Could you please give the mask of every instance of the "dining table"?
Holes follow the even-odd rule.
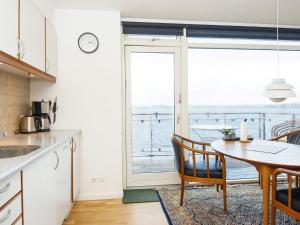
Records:
[[[269,225],[270,201],[270,187],[271,176],[273,171],[278,168],[282,168],[296,170],[300,170],[300,146],[292,144],[282,142],[278,142],[262,140],[254,140],[249,142],[231,141],[217,140],[211,143],[212,149],[224,156],[243,161],[247,162],[255,167],[257,171],[261,173],[261,177],[263,197],[263,225]]]

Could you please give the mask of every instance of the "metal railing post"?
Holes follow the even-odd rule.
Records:
[[[265,113],[261,114],[263,115],[263,128],[262,126],[263,130],[262,132],[263,134],[263,140],[267,139],[266,138],[266,114]]]
[[[153,118],[153,115],[151,115],[150,124],[150,137],[151,135],[150,143],[150,150],[151,154],[150,152],[150,157],[154,156],[153,155],[153,129],[152,125],[153,126],[152,122]]]
[[[259,120],[258,118],[259,122],[259,139],[263,138],[262,137],[262,124],[261,113],[259,113],[258,116]]]

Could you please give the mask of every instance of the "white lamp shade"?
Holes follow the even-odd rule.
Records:
[[[265,91],[263,95],[263,96],[268,98],[272,101],[275,102],[281,102],[291,97],[296,97],[296,96],[293,90],[295,88],[291,85],[286,83],[284,79],[274,79],[271,84],[270,84],[265,87]]]

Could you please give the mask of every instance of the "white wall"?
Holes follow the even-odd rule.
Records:
[[[40,9],[43,13],[47,19],[49,19],[52,24],[54,24],[55,20],[54,22],[54,11],[55,7],[54,6],[54,2],[51,0],[32,0]]]
[[[42,98],[53,98],[58,95],[58,105],[57,122],[53,128],[74,128],[82,130],[81,161],[81,186],[80,199],[95,199],[119,197],[122,195],[122,172],[121,103],[121,52],[120,13],[111,11],[56,10],[55,15],[56,26],[58,37],[58,71],[57,82],[55,85],[40,81],[31,81],[31,100],[38,100]],[[100,43],[98,51],[93,54],[85,54],[80,51],[77,44],[78,36],[84,32],[92,32],[98,36]],[[92,183],[91,178],[103,178],[105,182]]]

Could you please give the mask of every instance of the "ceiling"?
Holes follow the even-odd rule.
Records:
[[[276,20],[276,0],[54,0],[57,8],[80,9],[119,10],[123,18],[137,18],[150,19],[173,20],[181,20],[205,22],[245,23],[264,24],[274,24]],[[279,0],[279,23],[285,25],[300,26],[300,15],[299,11],[300,7],[300,0]]]

